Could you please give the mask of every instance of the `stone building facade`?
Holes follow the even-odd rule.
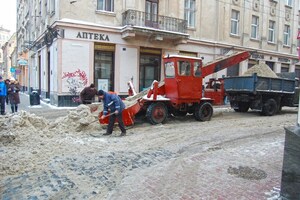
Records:
[[[3,76],[5,72],[4,58],[3,45],[9,40],[10,36],[10,31],[2,27],[0,27],[0,74]]]
[[[38,90],[43,98],[49,99],[51,104],[58,106],[71,106],[77,104],[72,99],[77,96],[82,89],[91,83],[95,83],[97,88],[116,92],[120,95],[127,96],[127,81],[132,80],[137,90],[141,91],[150,86],[153,80],[164,80],[163,74],[162,57],[168,54],[179,54],[200,57],[204,57],[204,63],[237,51],[251,51],[253,56],[248,60],[212,75],[214,77],[241,75],[250,67],[259,62],[265,62],[274,72],[296,72],[300,78],[300,65],[297,54],[297,37],[299,25],[299,1],[295,0],[214,0],[208,1],[198,0],[57,0],[17,0],[18,19],[17,26],[18,56],[28,58],[28,65],[22,66],[24,79],[28,79],[28,90]]]
[[[1,74],[3,78],[8,79],[14,78],[15,79],[17,78],[17,74],[20,73],[20,69],[17,68],[16,51],[15,53],[16,47],[16,33],[14,33],[2,46],[3,57],[3,61],[2,70]]]

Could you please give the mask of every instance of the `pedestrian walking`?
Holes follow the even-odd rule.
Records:
[[[94,98],[97,93],[97,91],[94,84],[92,82],[89,87],[85,87],[81,92],[80,95],[80,99],[83,104],[91,104],[94,99]]]
[[[0,76],[0,105],[1,103],[0,107],[0,111],[1,115],[5,115],[5,106],[7,93],[7,89],[4,81],[3,80],[2,76]]]
[[[99,100],[100,98],[103,102],[103,114],[100,119],[104,119],[105,117],[109,117],[109,123],[107,127],[106,133],[102,134],[104,135],[108,135],[112,134],[115,121],[117,118],[118,124],[118,125],[121,131],[121,135],[119,136],[124,136],[126,135],[126,131],[123,120],[122,115],[122,111],[124,110],[125,106],[124,102],[121,99],[117,94],[109,93],[102,90],[98,90]]]
[[[10,81],[11,80],[7,79],[5,81],[6,88],[8,88],[10,83]],[[9,103],[8,92],[7,90],[6,101],[7,106]]]
[[[7,90],[8,92],[9,101],[11,106],[11,109],[12,113],[18,112],[18,104],[20,104],[20,95],[19,97],[20,86],[18,82],[19,81],[13,80],[12,81],[11,79],[10,84]]]

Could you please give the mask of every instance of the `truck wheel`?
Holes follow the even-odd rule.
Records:
[[[276,115],[276,113],[278,109],[276,101],[273,99],[268,99],[264,104],[262,110],[262,114],[266,116],[273,116],[275,113]]]
[[[147,111],[146,116],[150,123],[152,124],[156,124],[163,123],[166,119],[168,115],[168,112],[166,107],[165,104],[158,102],[160,103],[152,103],[147,109]]]
[[[250,106],[249,107],[249,103],[245,102],[240,102],[239,105],[239,111],[242,112],[247,112],[248,111]]]
[[[209,121],[211,118],[213,114],[213,109],[211,103],[207,102],[203,102],[196,106],[194,113],[194,116],[197,121]]]

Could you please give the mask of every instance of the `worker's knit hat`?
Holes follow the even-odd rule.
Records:
[[[98,93],[99,97],[100,96],[104,95],[104,91],[103,90],[99,90]]]

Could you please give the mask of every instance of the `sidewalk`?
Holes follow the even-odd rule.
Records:
[[[40,100],[40,105],[30,105],[30,98],[28,94],[24,93],[20,93],[20,98],[19,111],[23,110],[24,111],[36,114],[36,115],[44,117],[49,120],[53,120],[57,118],[58,117],[64,116],[68,114],[68,111],[76,109],[76,107],[57,107],[49,104],[42,100]],[[10,105],[6,105],[6,113],[10,114],[11,112]]]

